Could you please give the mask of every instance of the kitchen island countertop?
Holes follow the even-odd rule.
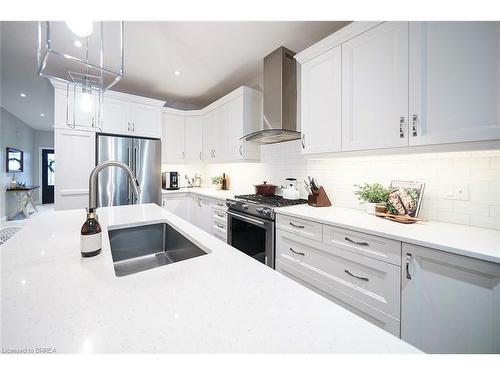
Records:
[[[99,219],[103,228],[103,245],[101,255],[83,260],[80,255],[80,229],[85,217],[85,210],[73,210],[42,213],[34,218],[1,248],[2,292],[1,346],[3,350],[19,350],[51,347],[57,352],[138,353],[161,352],[225,352],[256,353],[277,352],[372,353],[419,353],[417,349],[317,294],[245,255],[188,222],[153,204],[98,209]],[[209,253],[199,257],[123,277],[115,277],[107,232],[108,228],[135,223],[150,223],[166,222]]]

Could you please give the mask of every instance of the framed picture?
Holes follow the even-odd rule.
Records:
[[[23,172],[24,161],[23,152],[23,151],[14,148],[8,147],[6,149],[6,172],[9,173],[16,173]]]
[[[394,214],[405,215],[412,217],[418,217],[424,191],[425,183],[413,181],[392,180],[390,186],[390,191],[388,199],[389,207],[389,211]]]

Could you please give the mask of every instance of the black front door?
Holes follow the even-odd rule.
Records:
[[[42,204],[54,202],[54,190],[55,168],[55,159],[54,150],[44,149],[42,151]]]

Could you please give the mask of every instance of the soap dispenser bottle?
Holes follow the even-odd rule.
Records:
[[[81,229],[81,253],[82,257],[92,257],[97,255],[101,252],[102,242],[102,232],[100,224],[99,225],[97,214],[95,209],[90,209],[87,213],[87,219],[84,223]]]

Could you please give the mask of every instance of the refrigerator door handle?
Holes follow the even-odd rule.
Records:
[[[131,162],[131,152],[130,147],[127,147],[127,165],[130,167],[132,167]],[[127,195],[128,203],[132,202],[131,201],[131,196],[130,185],[128,182],[127,187]]]

